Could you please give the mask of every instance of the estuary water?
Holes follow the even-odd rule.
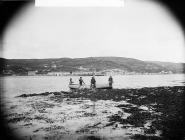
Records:
[[[8,97],[14,97],[18,95],[25,94],[39,93],[46,92],[63,91],[67,91],[69,90],[68,86],[69,80],[71,77],[75,83],[78,83],[79,76],[9,76],[5,77],[1,77],[0,79],[1,85],[0,89],[1,91],[1,96]],[[113,76],[114,84],[113,83],[113,88],[136,88],[149,87],[170,86],[183,86],[185,82],[185,75],[183,74],[170,74],[168,75],[129,75]],[[96,76],[96,83],[99,84],[108,84],[108,76]],[[84,76],[83,79],[86,84],[86,85],[90,85],[90,81],[91,77],[89,76]]]

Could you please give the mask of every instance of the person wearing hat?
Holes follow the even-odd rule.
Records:
[[[94,75],[91,79],[91,88],[96,88],[96,81],[94,77]]]
[[[82,84],[85,84],[81,76],[79,80],[79,85],[82,86]]]

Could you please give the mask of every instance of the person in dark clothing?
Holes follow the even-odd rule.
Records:
[[[111,87],[112,89],[113,79],[111,75],[108,80],[109,82],[109,87]]]
[[[94,77],[92,77],[91,80],[91,88],[96,88],[96,81]]]
[[[82,86],[82,84],[85,84],[81,76],[79,80],[79,85]]]
[[[70,78],[70,82],[69,83],[70,85],[74,83],[72,80],[72,78]]]

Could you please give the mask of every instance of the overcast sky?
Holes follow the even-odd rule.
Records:
[[[138,0],[126,1],[125,5],[121,8],[117,7],[109,7],[104,8],[98,7],[89,8],[85,7],[81,8],[78,7],[74,8],[38,7],[34,7],[34,5],[30,5],[23,9],[14,19],[7,29],[4,36],[3,43],[3,51],[0,57],[9,58],[54,58],[69,57],[73,58],[99,56],[114,56],[134,58],[142,60],[164,61],[175,62],[185,62],[185,56],[184,52],[185,42],[182,30],[178,23],[165,8],[160,5],[150,2]]]

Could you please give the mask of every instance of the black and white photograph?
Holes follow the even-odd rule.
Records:
[[[185,83],[185,45],[184,22],[182,19],[185,14],[182,0],[173,1],[159,0],[37,0],[33,1],[25,0],[4,0],[0,2],[0,60],[1,64],[0,71],[0,101],[1,109],[1,139],[36,140],[185,140],[185,95],[184,91]]]

